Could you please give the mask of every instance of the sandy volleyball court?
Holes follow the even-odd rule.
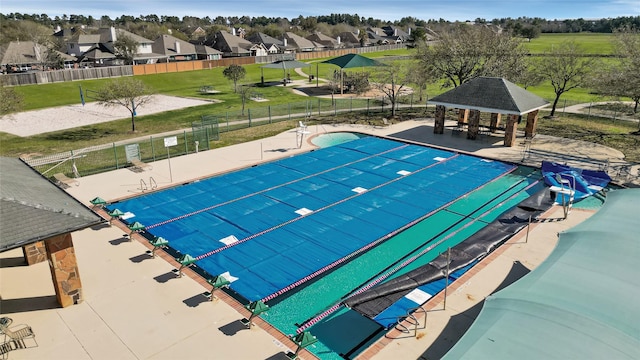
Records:
[[[77,104],[11,114],[0,117],[0,131],[23,137],[28,136],[105,122],[126,118],[130,118],[130,112],[123,106],[105,107],[92,102],[84,105]],[[210,104],[210,101],[201,100],[161,95],[153,95],[151,101],[136,110],[137,115],[141,116],[189,107]]]

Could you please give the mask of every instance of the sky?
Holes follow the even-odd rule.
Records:
[[[302,15],[303,17],[336,14],[357,14],[361,17],[392,21],[407,17],[425,20],[441,18],[450,21],[463,21],[481,18],[488,20],[500,18],[538,17],[550,20],[557,19],[591,19],[612,18],[624,16],[640,16],[640,0],[392,0],[357,0],[353,1],[337,0],[246,0],[230,1],[208,0],[40,0],[0,0],[0,13],[46,14],[51,17],[74,14],[98,18],[106,14],[113,19],[124,15],[137,16],[154,14],[158,16],[193,16],[202,18],[208,16],[213,19],[218,16],[281,17],[291,19]]]

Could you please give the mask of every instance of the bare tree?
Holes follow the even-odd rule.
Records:
[[[129,36],[121,34],[118,34],[117,40],[113,43],[115,53],[117,56],[123,59],[126,65],[132,65],[134,62],[134,58],[136,54],[138,49],[139,43]]]
[[[223,70],[223,75],[234,83],[234,92],[237,92],[238,90],[237,84],[239,80],[241,80],[245,77],[246,73],[246,69],[244,67],[234,64],[232,64]]]
[[[637,113],[640,100],[640,31],[632,29],[625,28],[617,31],[614,42],[614,46],[615,52],[618,58],[616,62],[610,62],[608,66],[599,67],[594,76],[593,88],[600,94],[618,97],[630,97],[634,102],[634,107],[633,112]]]
[[[578,44],[572,41],[562,42],[559,46],[552,47],[550,51],[546,51],[539,59],[536,66],[536,71],[543,76],[544,79],[550,82],[554,90],[556,96],[553,103],[550,116],[554,116],[558,102],[562,94],[585,84],[587,80],[590,70],[594,63],[594,59],[584,57],[584,51],[580,48]]]
[[[526,52],[520,40],[506,33],[497,33],[487,27],[466,25],[462,24],[457,26],[450,31],[441,33],[437,42],[431,46],[418,42],[416,57],[422,64],[422,68],[426,72],[430,72],[445,80],[445,85],[452,85],[456,87],[478,76],[489,76],[504,77],[514,82],[518,81],[526,69],[525,58]]]
[[[383,92],[389,99],[391,103],[392,117],[395,117],[396,113],[397,103],[401,94],[403,93],[403,89],[407,83],[411,82],[411,78],[410,74],[407,70],[404,63],[400,62],[391,62],[385,64],[385,66],[377,67],[373,77],[375,81],[373,86]]]
[[[108,107],[119,106],[123,106],[130,112],[131,116],[132,132],[135,132],[135,118],[138,107],[147,103],[151,100],[151,91],[142,81],[132,78],[121,78],[123,79],[113,80],[108,82],[102,87],[95,92],[91,92],[91,96],[101,105]]]
[[[254,89],[253,85],[241,85],[236,92],[241,96],[242,109],[241,110],[241,115],[244,116],[245,108],[247,102],[254,94]]]

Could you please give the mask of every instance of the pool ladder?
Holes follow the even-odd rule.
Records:
[[[150,177],[149,180],[149,185],[148,187],[147,184],[144,180],[145,179],[140,179],[140,187],[139,189],[143,192],[150,189],[149,188],[152,190],[156,189],[158,187],[157,183],[153,177]]]
[[[425,329],[427,321],[427,312],[422,306],[418,306],[407,310],[407,314],[402,316],[398,316],[395,328],[405,334],[410,334],[413,330],[413,337],[416,337],[419,329]],[[420,320],[415,315],[420,312],[424,312],[424,325],[420,326]],[[402,323],[406,320],[408,322],[408,326]]]

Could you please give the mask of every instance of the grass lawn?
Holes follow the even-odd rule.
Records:
[[[242,106],[241,98],[233,89],[233,83],[222,75],[223,67],[204,70],[136,76],[157,93],[175,96],[214,99],[222,102],[197,107],[158,114],[138,117],[135,124],[139,130],[134,134],[130,133],[130,118],[111,122],[23,138],[0,132],[0,156],[17,156],[27,153],[54,153],[95,145],[97,141],[107,143],[191,127],[192,122],[199,121],[202,115],[214,115],[223,120],[230,112],[239,112]],[[30,110],[80,103],[79,87],[90,90],[98,88],[111,79],[92,80],[14,87],[24,98],[25,110]],[[268,106],[272,107],[307,101],[308,97],[295,94],[288,88],[280,86],[261,86],[261,77],[268,83],[281,81],[283,74],[281,69],[262,69],[263,64],[246,65],[247,75],[238,85],[249,84],[254,86],[253,91],[261,94],[263,98],[269,99],[269,103],[255,103],[251,101],[245,107],[261,115]],[[548,46],[570,39],[583,43],[596,43],[600,52],[607,50],[603,44],[611,42],[612,34],[545,34],[534,40],[526,46]],[[558,106],[595,102],[603,100],[586,89],[576,88],[562,95]],[[306,61],[312,65],[303,69],[306,73],[325,78],[331,76],[339,67],[321,63],[325,58]],[[555,96],[551,85],[544,84],[526,89],[552,102]],[[363,54],[368,57],[380,59],[386,56],[411,55],[412,49],[402,49],[393,51]],[[608,134],[629,134],[638,128],[620,131],[608,129],[595,131],[598,139],[606,138]],[[428,87],[424,95],[429,98],[449,90],[435,84]],[[204,85],[212,86],[219,94],[200,94],[199,89]],[[630,148],[621,149],[633,161],[640,161],[640,157]],[[573,136],[584,137],[577,131],[564,132],[564,127],[562,134],[567,137]],[[306,79],[292,70],[291,79]],[[259,128],[263,131],[267,129],[261,126],[248,129],[251,134]],[[632,137],[637,149],[637,135],[619,135]],[[621,144],[613,139],[611,144]],[[362,71],[362,69],[352,69],[348,71]],[[586,126],[583,120],[578,126]],[[268,136],[247,134],[246,136]]]
[[[588,54],[597,54],[606,55],[613,54],[614,46],[614,34],[598,33],[571,33],[553,34],[545,33],[540,35],[540,37],[533,39],[529,42],[525,41],[525,47],[533,54],[539,54],[550,51],[553,46],[557,46],[567,41],[571,41],[575,42]]]

